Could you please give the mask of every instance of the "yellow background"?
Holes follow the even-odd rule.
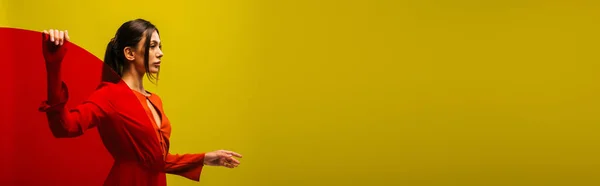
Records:
[[[140,17],[150,20],[160,28],[165,55],[158,87],[146,83],[146,87],[162,96],[168,116],[173,123],[172,152],[202,152],[224,148],[243,153],[242,165],[236,169],[206,167],[199,185],[461,185],[600,185],[600,127],[599,42],[600,5],[592,0],[559,1],[545,0],[501,0],[321,1],[291,1],[269,0],[245,1],[132,1],[0,0],[0,25],[41,31],[50,28],[68,29],[74,42],[102,59],[107,42],[123,22]],[[196,185],[196,183],[177,176],[169,176],[169,185]]]

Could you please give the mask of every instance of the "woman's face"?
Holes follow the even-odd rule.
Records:
[[[162,46],[158,32],[154,30],[151,37],[149,47],[149,54],[148,58],[149,70],[150,73],[154,74],[158,73],[161,63],[161,59],[163,55],[162,50]],[[146,72],[144,62],[145,46],[144,46],[146,38],[145,33],[142,39],[141,39],[136,48],[135,57],[133,62],[136,70],[141,74]]]

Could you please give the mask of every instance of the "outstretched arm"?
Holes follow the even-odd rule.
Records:
[[[231,151],[221,150],[216,151],[212,152],[197,154],[185,154],[181,155],[177,154],[168,154],[166,160],[166,167],[165,171],[170,174],[174,174],[182,176],[192,180],[199,181],[202,170],[204,165],[217,166],[222,166],[230,168],[236,167],[241,163],[233,157],[243,157],[239,154]]]
[[[67,31],[60,31],[51,29],[42,33],[42,47],[43,55],[45,60],[47,76],[47,96],[48,100],[43,102],[39,110],[45,112],[53,135],[58,138],[71,137],[75,137],[83,134],[85,130],[93,127],[98,124],[105,114],[93,99],[94,95],[88,100],[72,109],[65,108],[65,105],[68,100],[68,90],[66,85],[61,78],[61,65],[69,45],[69,37]]]
[[[171,154],[169,153],[166,158],[165,163],[165,172],[171,174],[179,175],[192,180],[199,181],[200,175],[202,171],[204,164],[204,159],[205,155],[204,153],[198,154]]]

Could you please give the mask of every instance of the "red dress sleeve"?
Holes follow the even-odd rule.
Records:
[[[87,100],[73,108],[66,108],[65,105],[68,100],[68,91],[65,83],[61,82],[60,88],[53,87],[48,89],[59,89],[60,95],[58,100],[52,100],[44,101],[40,107],[39,110],[46,113],[48,123],[53,135],[57,138],[76,137],[82,135],[86,130],[97,126],[106,115],[104,111],[91,99]]]
[[[82,135],[84,131],[97,125],[100,121],[106,115],[98,105],[96,100],[99,100],[100,96],[98,91],[93,94],[90,98],[74,108],[69,109],[64,106],[68,100],[68,90],[66,84],[62,81],[60,72],[62,60],[70,43],[66,41],[63,46],[59,47],[51,46],[53,44],[48,44],[47,38],[43,38],[43,51],[46,67],[48,86],[48,100],[43,102],[39,109],[39,111],[46,113],[49,125],[53,135],[58,138],[70,137],[74,137]]]
[[[171,154],[169,153],[166,158],[165,163],[166,161],[165,172],[171,174],[179,175],[184,177],[195,181],[199,181],[203,166],[204,166],[204,153],[198,154]]]

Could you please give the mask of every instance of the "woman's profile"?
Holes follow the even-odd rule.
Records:
[[[171,125],[163,109],[161,100],[159,96],[144,89],[143,80],[144,76],[148,76],[152,80],[157,80],[163,54],[161,42],[158,29],[151,23],[141,18],[123,23],[108,44],[104,58],[104,62],[120,79],[116,81],[105,81],[82,103],[72,108],[65,107],[69,97],[68,86],[61,78],[61,63],[66,53],[69,40],[68,32],[53,29],[44,30],[43,53],[46,65],[48,92],[47,101],[43,101],[40,111],[45,112],[53,135],[58,138],[67,138],[81,136],[90,128],[96,127],[104,145],[114,159],[113,165],[103,185],[113,185],[166,186],[166,174],[173,174],[182,176],[192,180],[199,181],[202,168],[206,165],[232,168],[237,167],[240,163],[235,157],[241,158],[240,154],[225,150],[193,154],[173,154],[169,153]]]

